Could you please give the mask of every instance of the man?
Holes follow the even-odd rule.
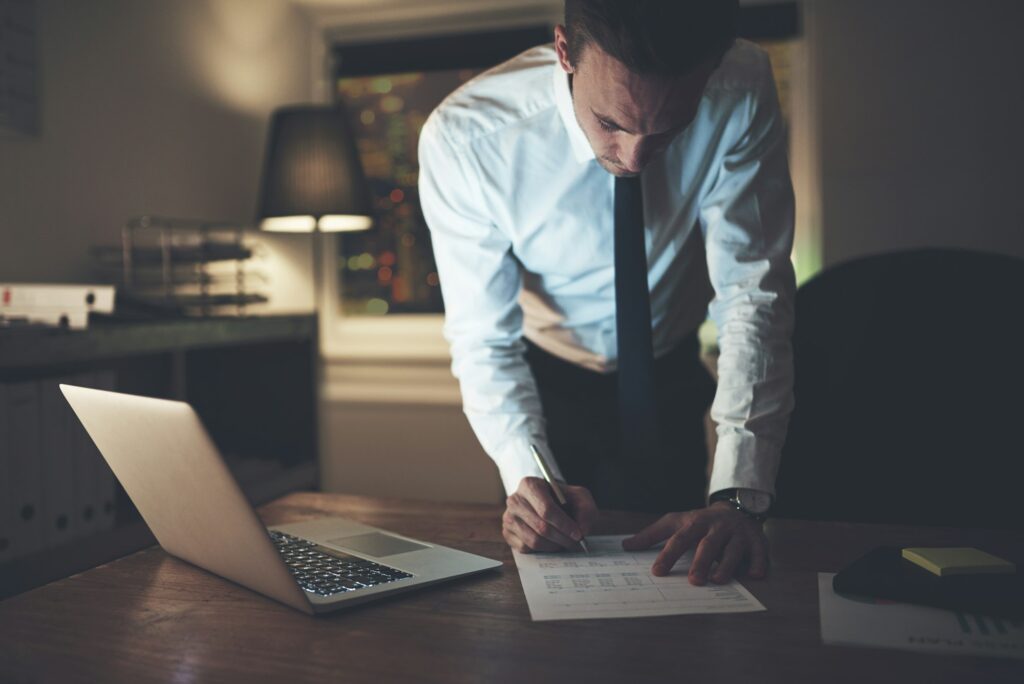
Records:
[[[566,25],[556,27],[554,45],[534,48],[473,80],[445,99],[423,127],[420,145],[420,196],[432,237],[446,308],[445,327],[468,418],[483,447],[497,464],[508,495],[502,533],[513,548],[526,552],[575,548],[597,519],[597,506],[665,512],[665,516],[623,543],[628,550],[666,542],[651,571],[666,575],[685,551],[696,549],[688,576],[694,584],[729,581],[744,565],[755,578],[766,573],[766,541],[760,525],[769,506],[792,400],[791,328],[794,281],[791,264],[793,205],[784,131],[767,56],[753,44],[735,39],[736,0],[566,0]],[[695,331],[708,313],[719,330],[718,390],[699,363]],[[559,508],[530,455],[533,442],[567,485],[568,509]],[[718,440],[707,505],[703,416],[712,395]]]

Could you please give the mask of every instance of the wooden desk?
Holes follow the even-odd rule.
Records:
[[[768,580],[744,582],[769,609],[764,613],[532,623],[511,554],[501,538],[498,506],[425,503],[299,492],[259,509],[268,524],[336,514],[505,561],[503,569],[317,618],[306,616],[173,558],[155,547],[0,602],[0,680],[6,682],[281,681],[406,682],[697,682],[979,682],[1024,681],[1022,661],[825,646],[820,642],[816,571],[835,571],[876,544],[974,543],[1019,561],[1024,560],[1024,539],[1013,533],[900,528],[777,520],[769,522],[774,567]],[[610,514],[603,523],[603,533],[626,533],[648,519],[634,514]]]

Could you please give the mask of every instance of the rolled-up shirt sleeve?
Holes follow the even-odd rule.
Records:
[[[562,477],[547,445],[545,426],[534,378],[523,356],[523,314],[517,299],[522,285],[519,265],[512,253],[511,241],[494,222],[487,209],[478,163],[465,146],[454,145],[446,138],[442,127],[433,116],[422,129],[419,145],[419,198],[429,228],[445,306],[444,334],[451,348],[453,374],[459,379],[465,413],[481,445],[497,465],[506,493],[514,492],[523,476],[541,476],[528,446],[536,444],[558,477]]]
[[[794,225],[794,201],[788,166],[785,128],[770,72],[766,67],[760,88],[744,94],[739,113],[730,124],[732,142],[721,158],[717,178],[701,204],[700,218],[705,240],[709,273],[715,294],[709,311],[719,333],[718,387],[711,411],[718,435],[710,492],[731,488],[751,488],[774,494],[775,479],[793,402],[792,330],[795,280],[790,259]]]

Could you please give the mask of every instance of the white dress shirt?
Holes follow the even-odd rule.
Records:
[[[617,357],[613,236],[613,176],[602,168],[574,115],[568,81],[551,44],[532,49],[466,83],[443,101],[424,125],[419,142],[420,202],[431,232],[446,311],[445,330],[468,419],[484,449],[498,465],[506,492],[512,493],[524,476],[540,476],[528,446],[534,441],[552,462],[535,382],[523,354],[522,335],[553,355],[600,372],[614,371]],[[711,411],[719,436],[709,491],[745,487],[772,493],[792,402],[791,338],[795,284],[790,258],[793,233],[793,197],[787,162],[786,136],[767,55],[753,44],[739,39],[710,78],[693,122],[642,173],[655,356],[663,356],[711,315],[719,332],[718,388]]]

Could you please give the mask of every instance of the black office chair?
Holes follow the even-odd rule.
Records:
[[[794,345],[796,401],[777,483],[777,515],[813,519],[947,526],[1024,529],[1024,261],[1007,256],[958,250],[929,249],[861,258],[825,271],[802,286],[797,293]]]

